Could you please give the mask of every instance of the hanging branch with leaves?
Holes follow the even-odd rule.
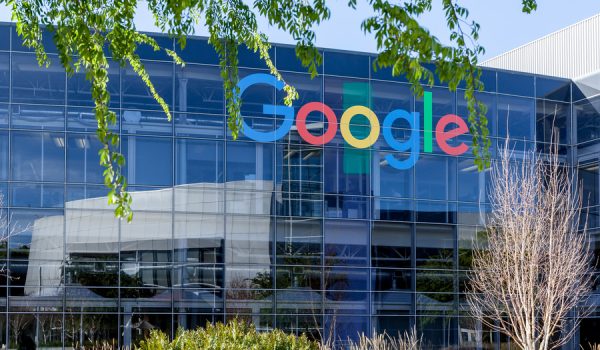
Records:
[[[117,120],[116,113],[109,108],[110,96],[107,89],[109,68],[108,51],[113,60],[122,66],[130,66],[145,83],[154,99],[159,103],[167,118],[171,120],[169,107],[157,92],[137,52],[139,45],[146,45],[157,51],[162,50],[180,66],[185,64],[171,48],[160,47],[153,38],[137,31],[134,21],[136,11],[145,1],[131,0],[0,0],[0,4],[8,6],[25,45],[34,49],[40,66],[48,66],[50,62],[41,38],[47,31],[52,33],[61,64],[69,75],[82,70],[90,83],[98,126],[97,135],[103,146],[99,153],[100,163],[104,168],[104,183],[109,190],[108,202],[115,206],[115,216],[132,220],[131,197],[127,189],[127,180],[122,171],[126,159],[119,151],[119,135],[109,129]],[[451,44],[445,45],[419,23],[419,16],[431,11],[433,0],[412,0],[401,2],[378,0],[365,0],[375,14],[362,22],[362,30],[374,36],[379,53],[373,63],[376,69],[391,67],[393,75],[405,75],[417,97],[424,93],[424,85],[433,86],[436,77],[453,91],[462,86],[469,111],[469,127],[473,140],[472,148],[480,171],[490,165],[490,144],[485,105],[477,100],[477,91],[482,90],[481,71],[477,66],[478,56],[485,51],[478,43],[479,24],[468,20],[470,13],[455,0],[440,0],[443,7]],[[180,47],[185,47],[186,37],[195,33],[196,26],[203,25],[208,28],[209,42],[219,55],[228,115],[228,128],[236,139],[242,128],[238,82],[238,46],[243,45],[258,54],[274,76],[284,82],[285,104],[290,106],[298,94],[277,70],[269,54],[270,45],[267,36],[258,28],[257,15],[265,17],[270,24],[290,34],[296,42],[296,55],[314,78],[323,59],[315,45],[316,36],[314,28],[332,16],[326,0],[254,0],[252,5],[240,0],[148,0],[147,5],[159,29],[175,37]],[[523,11],[528,13],[536,9],[536,0],[522,0]],[[349,0],[347,6],[356,9],[357,0]]]

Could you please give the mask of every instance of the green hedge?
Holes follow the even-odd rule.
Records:
[[[143,350],[319,350],[318,343],[310,340],[304,335],[299,337],[277,330],[266,332],[257,332],[254,326],[241,321],[235,320],[225,325],[221,323],[213,324],[208,323],[205,328],[199,328],[195,330],[187,330],[179,329],[173,341],[169,341],[169,337],[163,332],[155,330],[151,331],[150,336],[141,342],[138,349]]]

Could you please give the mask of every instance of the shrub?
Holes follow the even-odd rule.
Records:
[[[398,337],[389,336],[386,332],[380,333],[376,333],[371,337],[366,336],[364,333],[360,334],[359,338],[357,343],[351,341],[349,345],[350,350],[420,350],[422,347],[422,339],[417,336],[416,328],[412,328],[411,332],[404,332],[404,334],[398,334]]]
[[[207,323],[206,327],[193,330],[178,330],[173,341],[169,341],[168,336],[163,332],[156,330],[151,331],[149,337],[141,342],[138,349],[143,350],[319,350],[319,344],[310,340],[304,335],[298,337],[279,330],[275,330],[268,332],[257,332],[254,326],[235,319],[226,324],[219,323],[214,324]]]

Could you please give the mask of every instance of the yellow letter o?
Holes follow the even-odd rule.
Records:
[[[342,136],[347,143],[356,148],[362,149],[363,148],[367,148],[371,146],[377,141],[380,131],[380,125],[376,115],[374,112],[365,106],[356,105],[347,109],[343,114],[340,120],[340,129]],[[371,128],[369,135],[363,139],[358,139],[353,136],[350,130],[350,122],[354,115],[365,115],[369,121]]]

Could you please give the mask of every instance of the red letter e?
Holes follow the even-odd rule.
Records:
[[[436,140],[441,149],[446,153],[450,155],[457,156],[463,154],[468,150],[468,146],[463,142],[457,146],[450,146],[447,142],[448,140],[468,132],[468,128],[465,122],[461,118],[456,115],[451,114],[447,114],[440,119],[436,126]],[[452,123],[458,127],[445,132],[446,126]]]

